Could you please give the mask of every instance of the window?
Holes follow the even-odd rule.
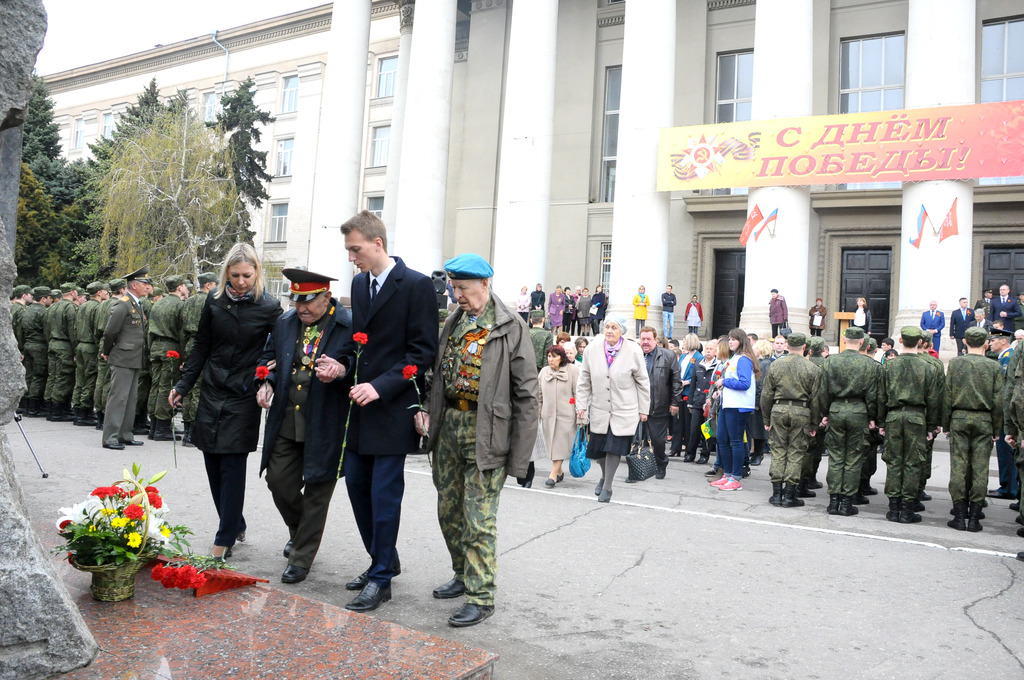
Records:
[[[114,129],[114,113],[106,113],[103,115],[102,136],[107,139],[112,138]]]
[[[215,121],[219,110],[219,101],[216,93],[204,93],[202,96],[202,113],[204,122],[211,122]]]
[[[383,217],[382,216],[384,204],[384,196],[367,197],[367,210],[379,218]]]
[[[388,156],[391,126],[382,126],[373,128],[373,135],[370,167],[377,167],[386,166],[388,162]]]
[[[839,112],[843,114],[901,109],[904,105],[904,77],[905,37],[901,34],[871,38],[847,40],[841,42],[840,85],[840,95]],[[844,185],[848,189],[871,189],[900,188],[900,182],[862,183]]]
[[[752,81],[753,75],[753,51],[746,51],[738,53],[718,55],[716,100],[716,123],[724,123],[746,121],[751,120]],[[717,189],[711,192],[715,195],[742,195],[748,193],[748,188]]]
[[[377,97],[380,98],[394,96],[395,81],[397,76],[398,56],[382,58],[379,62],[379,72],[377,86]]]
[[[271,205],[271,214],[270,229],[267,240],[268,243],[280,243],[286,241],[286,233],[288,213],[288,203]]]
[[[982,38],[981,102],[986,103],[1024,99],[1024,18],[983,25]],[[1024,177],[980,179],[980,184],[1000,184],[1024,182]]]
[[[84,119],[78,117],[74,122],[72,141],[72,149],[82,149],[84,145]]]
[[[619,114],[619,109],[621,89],[621,66],[607,68],[604,107],[604,126],[601,157],[601,179],[600,202],[610,202],[614,200]]]
[[[290,293],[290,283],[282,277],[278,276],[268,276],[265,285],[265,290],[266,294],[272,297],[281,297]]]
[[[609,285],[611,268],[612,242],[601,242],[601,249],[600,272],[600,283],[607,299],[609,299],[610,293]]]
[[[297,110],[299,79],[297,75],[295,76],[288,76],[283,79],[283,87],[281,107],[281,113],[290,113],[298,111]]]
[[[292,173],[292,159],[294,139],[282,139],[277,142],[276,172],[275,176],[290,176]]]

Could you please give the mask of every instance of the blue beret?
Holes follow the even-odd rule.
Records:
[[[487,279],[493,277],[494,271],[490,264],[481,256],[471,253],[465,253],[456,256],[445,263],[444,268],[448,278],[455,280],[478,279]]]

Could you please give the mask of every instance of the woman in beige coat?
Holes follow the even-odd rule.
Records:
[[[577,414],[580,419],[586,417],[589,408],[590,434],[587,457],[598,461],[602,471],[602,477],[595,490],[599,502],[610,502],[614,475],[622,456],[628,453],[639,423],[646,420],[650,409],[650,384],[643,353],[639,345],[622,337],[627,323],[620,317],[608,316],[605,321],[604,340],[591,343],[586,349],[577,388]]]
[[[576,389],[579,376],[579,369],[575,364],[570,362],[563,347],[556,345],[547,349],[546,353],[548,364],[539,373],[539,398],[541,414],[541,426],[546,447],[552,463],[552,470],[544,485],[550,488],[563,481],[562,462],[569,457],[576,429],[576,409],[575,405]]]

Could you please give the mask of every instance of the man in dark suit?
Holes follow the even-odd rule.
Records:
[[[971,325],[983,328],[987,330],[991,329],[991,321],[987,318],[987,313],[985,307],[979,307],[974,310],[974,319]]]
[[[648,419],[644,425],[644,432],[648,434],[657,464],[656,479],[664,479],[669,461],[665,451],[667,438],[672,417],[678,414],[682,401],[682,387],[679,363],[674,353],[670,350],[659,347],[657,343],[657,331],[652,327],[647,326],[641,329],[639,339],[650,381],[651,404]]]
[[[351,375],[351,419],[342,456],[346,485],[359,532],[372,561],[369,568],[345,587],[362,593],[345,606],[354,611],[370,611],[391,598],[390,580],[401,571],[396,549],[404,484],[405,455],[419,450],[419,437],[414,428],[412,407],[418,403],[416,388],[402,373],[407,366],[416,366],[421,395],[424,389],[422,378],[436,355],[439,333],[437,300],[430,278],[407,267],[401,259],[388,256],[386,230],[382,220],[365,210],[341,226],[350,260],[362,272],[353,279],[351,291],[354,338],[334,357],[340,362],[320,361],[321,381]]]
[[[1006,330],[1012,330],[1013,326],[1013,320],[1021,316],[1022,312],[1018,301],[1010,296],[1010,289],[1008,285],[1004,284],[1000,287],[1000,296],[991,300],[991,310],[990,321],[1003,320]]]
[[[146,318],[139,299],[146,295],[152,282],[147,278],[149,267],[145,266],[126,276],[127,293],[112,304],[110,316],[105,328],[100,358],[109,364],[111,376],[110,391],[106,405],[103,432],[103,448],[121,450],[128,446],[140,446],[144,443],[133,438],[133,426],[137,399],[138,379],[146,347]]]
[[[937,310],[937,301],[933,300],[929,303],[929,311],[924,312],[921,317],[920,326],[924,333],[931,335],[933,340],[932,344],[936,352],[938,352],[941,339],[941,332],[946,326],[945,318],[942,311]]]
[[[957,347],[957,354],[961,355],[966,353],[964,338],[966,329],[974,325],[974,315],[968,306],[968,299],[962,296],[959,301],[959,307],[951,313],[950,337],[955,340]]]
[[[289,530],[289,540],[283,551],[289,562],[281,577],[282,583],[299,583],[307,577],[321,542],[330,503],[338,477],[345,420],[348,410],[348,396],[342,381],[326,383],[313,379],[317,371],[316,361],[326,354],[339,351],[351,338],[351,313],[330,295],[330,277],[303,270],[285,268],[281,273],[291,280],[290,296],[295,308],[279,316],[258,364],[271,367],[257,394],[258,404],[268,410],[260,472],[266,471],[266,480],[276,506]]]

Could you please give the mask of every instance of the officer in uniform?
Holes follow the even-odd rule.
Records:
[[[75,382],[75,347],[78,341],[75,325],[77,310],[74,300],[78,295],[78,286],[72,283],[63,283],[61,287],[61,298],[48,309],[47,316],[49,323],[49,361],[47,387],[50,392],[51,409],[47,420],[53,422],[66,422],[74,420],[71,403]]]
[[[290,296],[295,308],[281,315],[276,322],[259,363],[264,367],[274,360],[276,364],[257,392],[257,402],[268,411],[260,472],[266,471],[266,480],[275,504],[288,528],[290,539],[284,551],[289,562],[281,577],[282,583],[298,583],[306,578],[321,542],[330,502],[337,482],[348,402],[347,383],[341,381],[325,382],[315,379],[317,359],[325,354],[338,353],[352,337],[351,313],[331,296],[329,285],[333,278],[303,270],[285,268],[281,273],[291,281]]]
[[[218,280],[217,274],[210,272],[203,272],[198,277],[198,292],[185,300],[181,310],[181,320],[184,343],[184,352],[181,359],[181,365],[183,365],[193,347],[208,294],[217,286]],[[193,424],[195,420],[201,392],[202,377],[200,374],[194,386],[185,396],[182,405],[184,428],[183,447],[195,447],[191,440]]]
[[[792,333],[786,338],[789,354],[780,357],[773,363],[763,382],[760,404],[765,427],[768,431],[772,458],[769,473],[774,491],[768,502],[779,507],[800,507],[805,503],[796,496],[803,468],[803,460],[807,454],[810,440],[816,433],[821,416],[819,392],[820,369],[802,356],[806,338],[802,333]]]
[[[844,331],[846,350],[828,359],[822,367],[821,400],[821,412],[827,416],[822,421],[826,425],[825,446],[829,452],[827,480],[830,499],[827,514],[849,516],[859,513],[853,502],[859,490],[864,459],[871,445],[868,434],[876,428],[878,383],[881,365],[859,352],[866,338],[863,328],[852,326]]]
[[[93,401],[97,417],[96,429],[102,431],[103,427],[106,402],[109,396],[110,382],[110,365],[101,358],[104,332],[109,319],[113,303],[125,294],[127,282],[120,278],[110,280],[108,284],[110,291],[110,296],[100,304],[93,319],[93,331],[94,341],[97,348],[96,356],[97,362],[97,379],[93,397]]]
[[[34,300],[26,309],[21,321],[19,343],[19,348],[23,356],[27,388],[26,394],[28,400],[26,414],[30,417],[40,417],[48,414],[44,410],[44,393],[48,369],[48,339],[45,333],[45,322],[51,301],[51,288],[44,286],[37,286],[32,292]]]
[[[155,437],[155,429],[149,420],[149,403],[152,383],[151,376],[147,333],[144,342],[146,348],[142,358],[142,365],[139,372],[137,398],[134,422],[132,429],[133,434],[148,435],[149,440]],[[141,307],[148,324],[148,320],[154,305],[163,295],[163,288],[154,285],[151,280],[146,279],[150,281],[146,286],[146,293],[140,300]]]
[[[926,457],[922,466],[919,487],[919,497],[912,510],[917,511],[922,511],[926,509],[923,502],[932,500],[931,496],[926,492],[926,484],[932,473],[933,451],[935,442],[939,433],[937,428],[932,439],[926,441]],[[922,351],[920,355],[938,371],[943,380],[945,375],[945,365],[938,358],[931,355],[929,351],[935,338],[924,332],[922,343]],[[946,422],[948,415],[944,411],[940,413],[940,422]],[[940,402],[941,407],[945,408],[945,402]]]
[[[1003,424],[1003,394],[1004,380],[1002,368],[984,356],[988,337],[986,330],[977,326],[966,329],[964,339],[968,354],[951,359],[945,379],[944,428],[950,436],[950,474],[949,489],[953,504],[953,517],[946,525],[958,530],[981,531],[982,504],[985,499],[992,443],[999,440]]]
[[[169,292],[154,304],[148,316],[148,343],[152,386],[148,406],[153,432],[152,440],[161,441],[171,441],[177,436],[172,431],[171,423],[174,413],[167,399],[160,397],[169,393],[180,377],[185,338],[183,332],[181,315],[188,292],[182,276],[172,276],[163,280]]]
[[[95,426],[98,421],[93,412],[94,400],[99,360],[95,334],[95,318],[100,305],[109,298],[109,288],[107,284],[95,280],[86,287],[89,297],[78,309],[75,322],[75,334],[77,341],[75,352],[76,378],[72,401],[74,413],[74,426]]]
[[[147,277],[149,267],[145,266],[126,276],[127,292],[114,303],[104,332],[101,359],[110,364],[111,382],[109,397],[106,404],[103,434],[103,448],[122,450],[127,446],[140,446],[144,443],[133,438],[132,423],[137,401],[138,377],[145,354],[146,318],[140,302],[152,284]]]
[[[818,427],[815,436],[810,438],[808,454],[805,458],[797,493],[798,498],[816,497],[813,489],[819,489],[823,486],[816,478],[825,449],[825,428]],[[824,339],[819,336],[812,336],[806,340],[807,359],[820,369],[827,363],[827,358],[824,353],[826,347]],[[827,410],[822,409],[822,415],[827,414]]]
[[[944,379],[942,373],[920,355],[924,332],[914,325],[901,328],[902,353],[886,361],[880,372],[878,418],[885,425],[879,432],[887,438],[882,459],[888,464],[884,491],[889,500],[888,520],[901,523],[921,522],[921,516],[914,512],[920,497],[921,469],[926,458],[927,441],[933,438],[942,421]]]

